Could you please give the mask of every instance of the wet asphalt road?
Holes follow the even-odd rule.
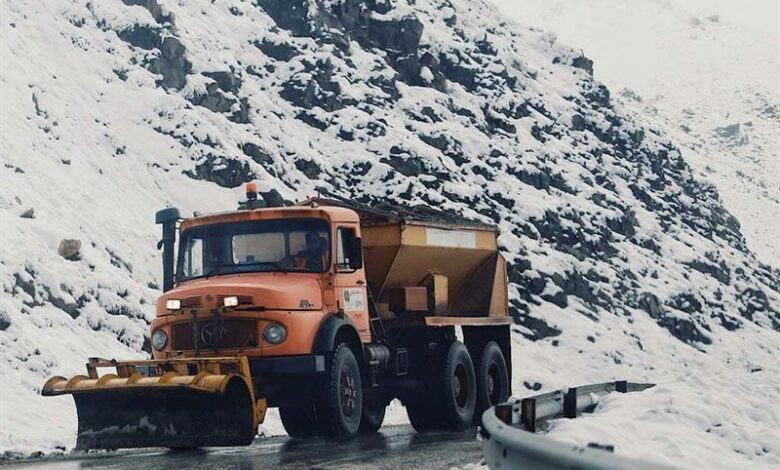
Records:
[[[33,461],[1,466],[2,470],[20,469],[65,470],[97,469],[114,470],[144,469],[149,470],[175,469],[222,470],[311,469],[447,469],[477,462],[482,459],[482,444],[476,440],[474,429],[461,433],[434,433],[418,434],[408,426],[384,426],[380,433],[372,436],[360,437],[348,443],[338,443],[321,439],[294,440],[287,437],[257,438],[251,446],[238,448],[214,448],[192,451],[171,451],[156,449],[87,454],[77,454],[45,460]]]

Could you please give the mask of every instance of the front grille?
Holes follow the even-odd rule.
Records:
[[[183,309],[192,308],[200,308],[202,305],[201,298],[198,296],[194,296],[182,299],[181,300],[181,305]]]
[[[198,345],[200,349],[235,349],[245,347],[255,347],[259,346],[256,320],[231,319],[220,321],[206,320],[197,322],[198,326]],[[195,350],[192,322],[184,322],[172,325],[171,346],[173,350]],[[222,331],[220,335],[220,323]]]

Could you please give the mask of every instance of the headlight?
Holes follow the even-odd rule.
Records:
[[[166,334],[163,330],[159,329],[153,333],[151,342],[154,349],[160,351],[164,349],[167,343],[168,338]]]
[[[286,339],[286,330],[284,326],[280,324],[276,323],[272,323],[266,327],[264,333],[264,337],[269,343],[274,344],[278,344],[282,342]]]
[[[181,300],[175,299],[170,299],[166,301],[166,308],[169,310],[177,310],[181,309]]]
[[[223,301],[223,305],[226,307],[235,307],[239,304],[237,296],[227,296],[229,297],[224,297]]]

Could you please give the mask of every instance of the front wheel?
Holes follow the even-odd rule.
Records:
[[[385,416],[386,406],[379,404],[372,405],[365,402],[364,403],[361,420],[359,429],[359,433],[362,434],[367,435],[376,433],[381,428]]]
[[[324,386],[321,395],[321,399],[317,406],[318,416],[321,420],[325,437],[341,440],[346,440],[355,436],[360,426],[363,408],[363,398],[361,377],[359,367],[353,352],[346,343],[339,343],[330,357],[330,362],[327,368]]]
[[[279,409],[280,417],[285,430],[290,437],[297,438],[307,438],[316,436],[319,431],[318,421],[314,405],[311,404],[303,406],[281,406]]]

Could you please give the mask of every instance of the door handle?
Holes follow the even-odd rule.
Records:
[[[361,285],[361,287],[364,283],[364,281],[362,280],[357,280],[356,283],[357,285]]]

